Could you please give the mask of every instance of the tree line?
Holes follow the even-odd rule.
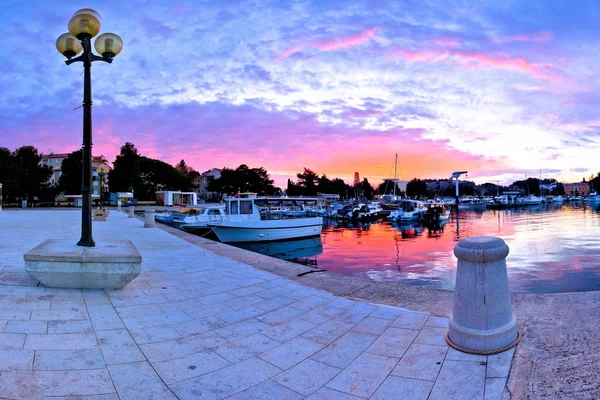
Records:
[[[307,168],[296,174],[296,180],[288,179],[285,189],[276,187],[267,170],[263,167],[253,168],[243,164],[235,168],[222,168],[221,177],[210,182],[207,188],[208,192],[231,196],[243,192],[251,192],[260,195],[314,196],[318,193],[336,194],[343,198],[373,199],[376,195],[395,194],[399,196],[422,197],[434,195],[455,196],[455,186],[445,184],[441,190],[429,190],[427,184],[437,180],[423,180],[415,178],[408,182],[404,191],[390,179],[386,179],[374,188],[366,178],[350,186],[342,178],[331,178]],[[3,185],[4,204],[23,200],[53,203],[59,193],[76,194],[81,193],[82,163],[81,149],[70,153],[63,161],[61,167],[62,174],[56,185],[49,183],[53,172],[51,167],[41,164],[42,156],[34,146],[23,146],[13,151],[0,146],[0,181]],[[156,191],[162,190],[195,191],[197,179],[200,175],[182,159],[176,166],[141,155],[133,143],[126,142],[121,148],[107,176],[110,192],[133,192],[138,201],[154,200]],[[460,193],[468,195],[480,194],[486,196],[509,190],[520,190],[529,194],[540,195],[540,186],[554,184],[555,188],[549,194],[564,194],[564,187],[554,179],[529,178],[513,182],[509,187],[488,183],[477,186],[472,182],[460,180]],[[588,178],[594,189],[600,190],[600,172]]]
[[[78,150],[68,154],[61,164],[61,176],[56,184],[51,184],[50,179],[53,173],[52,167],[42,164],[42,155],[34,146],[23,146],[11,152],[8,148],[0,147],[0,181],[3,185],[2,189],[3,203],[17,203],[22,200],[31,202],[54,204],[57,196],[62,193],[69,194],[80,194],[82,179],[82,151]],[[135,197],[140,200],[154,200],[156,190],[172,190],[195,191],[195,179],[201,175],[182,160],[177,165],[173,166],[165,162],[140,155],[134,144],[127,142],[121,149],[107,177],[109,187],[111,192],[134,192]],[[104,193],[105,201],[109,193]],[[99,178],[94,176],[94,181]]]

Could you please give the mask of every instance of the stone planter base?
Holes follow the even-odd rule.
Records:
[[[64,240],[48,239],[24,255],[25,269],[30,275],[47,287],[81,289],[120,289],[137,277],[141,272],[142,257],[130,240],[108,240],[97,243],[95,247],[89,247],[77,246],[75,240]]]

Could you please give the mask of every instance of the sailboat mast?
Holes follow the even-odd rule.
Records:
[[[396,189],[397,183],[396,185],[397,179],[397,167],[398,155],[396,152],[395,159],[394,177],[394,186],[393,190],[394,200],[396,200]]]

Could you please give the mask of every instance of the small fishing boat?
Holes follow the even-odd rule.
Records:
[[[265,197],[257,198],[225,198],[227,220],[217,224],[213,223],[208,224],[220,241],[225,242],[261,242],[294,239],[321,235],[323,217],[308,217],[304,216],[292,217],[281,216],[274,219],[268,211],[271,206],[280,208],[285,207],[294,209],[304,204],[310,205],[317,205],[317,198],[296,197],[298,198]]]
[[[468,197],[466,196],[461,198],[458,205],[458,209],[462,211],[463,210],[486,210],[488,202],[482,199],[474,197]]]
[[[427,209],[423,215],[423,221],[427,223],[434,223],[448,220],[450,216],[450,211],[446,209],[443,203],[427,203],[426,205]]]
[[[592,203],[600,202],[600,196],[594,191],[595,192],[591,192],[588,196],[583,198],[583,202],[584,201]]]
[[[426,212],[426,208],[423,202],[415,200],[403,199],[398,202],[398,208],[396,211],[392,211],[389,215],[388,218],[395,221],[417,221],[421,219],[422,215]]]

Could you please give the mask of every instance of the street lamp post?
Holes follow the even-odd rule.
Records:
[[[113,58],[122,51],[123,43],[119,36],[111,33],[102,34],[96,39],[94,45],[96,49],[102,56],[95,55],[91,49],[91,39],[100,32],[100,15],[92,9],[81,9],[75,13],[68,24],[69,33],[65,33],[58,38],[56,44],[57,50],[67,58],[66,64],[69,65],[75,62],[82,62],[84,67],[83,116],[82,186],[82,223],[81,238],[77,244],[79,246],[94,247],[95,243],[92,237],[92,208],[91,204],[92,186],[92,121],[91,72],[91,63],[95,61],[103,61],[111,64]],[[73,59],[82,51],[84,53]]]
[[[103,194],[104,178],[108,172],[108,168],[106,164],[102,163],[96,170],[99,176],[99,185],[100,205],[100,209],[104,210],[103,201]]]

